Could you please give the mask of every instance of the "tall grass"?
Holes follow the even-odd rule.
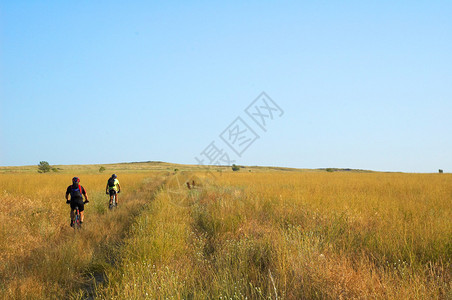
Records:
[[[149,200],[146,193],[141,192],[139,188],[145,178],[151,178],[150,186],[156,187],[161,181],[162,174],[119,174],[122,187],[121,200],[121,208],[113,213],[107,212],[108,196],[104,194],[108,175],[80,175],[81,183],[87,190],[91,202],[85,206],[85,221],[83,230],[75,233],[69,226],[69,208],[64,197],[67,186],[71,184],[72,175],[62,174],[0,174],[0,221],[2,225],[0,233],[0,299],[24,299],[66,298],[73,295],[86,293],[88,282],[90,278],[89,274],[100,270],[123,237],[126,229],[132,218]]]
[[[273,171],[260,173],[220,172],[214,176],[202,173],[177,172],[162,185],[166,175],[162,173],[119,174],[123,190],[120,209],[113,212],[106,210],[108,199],[104,192],[107,177],[103,175],[79,175],[92,200],[86,207],[86,227],[76,234],[69,226],[69,210],[63,196],[72,176],[61,174],[0,174],[0,299],[35,298],[168,299],[350,299],[451,299],[452,219],[452,176],[444,174],[336,173],[318,172],[306,173]],[[186,180],[195,181],[195,188],[185,185]]]
[[[451,299],[452,217],[452,176],[435,174],[331,173],[269,173],[222,173],[213,181],[203,174],[197,173],[195,178],[205,178],[201,186],[192,191],[181,185],[167,187],[170,191],[163,189],[136,222],[121,252],[122,261],[108,272],[109,281],[97,289],[97,297],[103,299],[155,298],[198,299],[206,298],[233,299],[285,298],[290,299],[384,298],[391,299]],[[181,197],[184,201],[178,201],[173,197]]]

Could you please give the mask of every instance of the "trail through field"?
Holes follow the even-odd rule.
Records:
[[[89,267],[82,272],[86,280],[79,292],[74,295],[78,298],[89,299],[94,299],[96,295],[95,292],[97,286],[104,283],[107,279],[105,275],[105,267],[114,268],[120,258],[118,254],[124,239],[127,235],[131,226],[134,222],[136,218],[154,198],[156,192],[166,183],[167,176],[157,179],[147,178],[138,190],[122,199],[120,207],[107,213],[103,219],[96,222],[96,227],[102,226],[107,229],[104,238],[105,242],[101,247],[97,248],[97,252],[93,255],[99,259],[93,260]]]

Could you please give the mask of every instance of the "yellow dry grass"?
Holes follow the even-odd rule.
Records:
[[[212,298],[225,299],[257,299],[261,298],[312,299],[444,299],[451,298],[452,176],[443,174],[329,173],[272,172],[248,173],[183,173],[174,175],[149,208],[138,219],[131,239],[126,241],[121,255],[122,263],[108,272],[109,283],[97,289],[99,299],[159,298],[194,299]],[[191,191],[182,183],[193,178],[202,181]]]
[[[91,201],[86,210],[86,227],[76,235],[69,225],[69,209],[64,200],[64,194],[73,174],[0,174],[0,298],[81,298],[92,296],[101,299],[202,299],[206,298],[233,299],[451,299],[452,219],[452,176],[448,174],[417,174],[328,172],[304,172],[264,171],[257,172],[176,172],[171,175],[160,173],[120,173],[122,208],[114,212],[107,211],[107,197],[104,190],[108,175],[94,174],[92,169],[80,175],[81,183],[88,191]],[[107,280],[100,279],[96,287],[89,283],[90,274],[106,276]],[[195,182],[195,187],[188,190],[187,181]]]
[[[101,248],[113,244],[121,238],[122,231],[131,221],[131,215],[146,203],[148,199],[140,199],[136,193],[145,178],[156,179],[151,185],[161,182],[161,174],[118,174],[123,190],[120,195],[122,210],[108,212],[108,196],[104,194],[108,175],[80,174],[81,184],[86,188],[90,201],[85,207],[85,224],[82,232],[76,233],[69,226],[69,206],[64,198],[67,186],[71,184],[72,175],[64,174],[0,174],[0,223],[2,224],[0,232],[0,299],[26,298],[37,299],[67,297],[77,289],[87,280],[88,269],[106,259],[96,256],[109,254]]]
[[[243,195],[238,197],[234,206],[243,205],[244,209],[235,213],[273,230],[273,241],[274,259],[280,263],[275,269],[283,278],[295,273],[292,279],[299,281],[298,285],[282,285],[281,290],[288,295],[292,293],[293,297],[312,296],[312,292],[305,288],[315,282],[320,286],[314,289],[316,295],[320,293],[331,298],[344,297],[386,297],[396,299],[419,298],[417,299],[450,297],[452,245],[452,176],[437,174],[332,173],[264,174],[229,174],[218,177],[217,184],[221,187],[234,187]],[[253,224],[250,228],[260,227]]]

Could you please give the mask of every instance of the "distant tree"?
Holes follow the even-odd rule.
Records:
[[[240,170],[240,166],[238,166],[234,164],[232,166],[232,170],[235,171],[239,171]]]
[[[52,170],[54,172],[59,172],[59,169],[55,167],[53,167]]]
[[[332,168],[326,168],[326,171],[329,172],[334,172],[334,169]]]
[[[443,173],[443,170],[441,169],[439,169],[439,173]]]
[[[99,169],[100,174],[101,173],[105,171],[107,169],[103,166],[102,165]]]
[[[38,173],[44,173],[49,172],[53,169],[52,168],[48,162],[46,161],[40,161],[38,165]]]
[[[178,172],[179,170],[180,169],[176,168],[175,167],[174,172]]]

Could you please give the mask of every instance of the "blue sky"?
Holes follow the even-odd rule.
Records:
[[[52,164],[79,164],[158,160],[177,163],[193,163],[212,141],[238,164],[284,166],[306,168],[339,167],[392,171],[423,172],[452,171],[452,38],[452,1],[278,1],[135,1],[131,3],[124,1],[4,1],[0,5],[0,165],[30,165],[45,160]],[[239,158],[219,136],[238,116],[260,136]],[[285,113],[269,121],[266,133],[243,111],[263,90]]]

